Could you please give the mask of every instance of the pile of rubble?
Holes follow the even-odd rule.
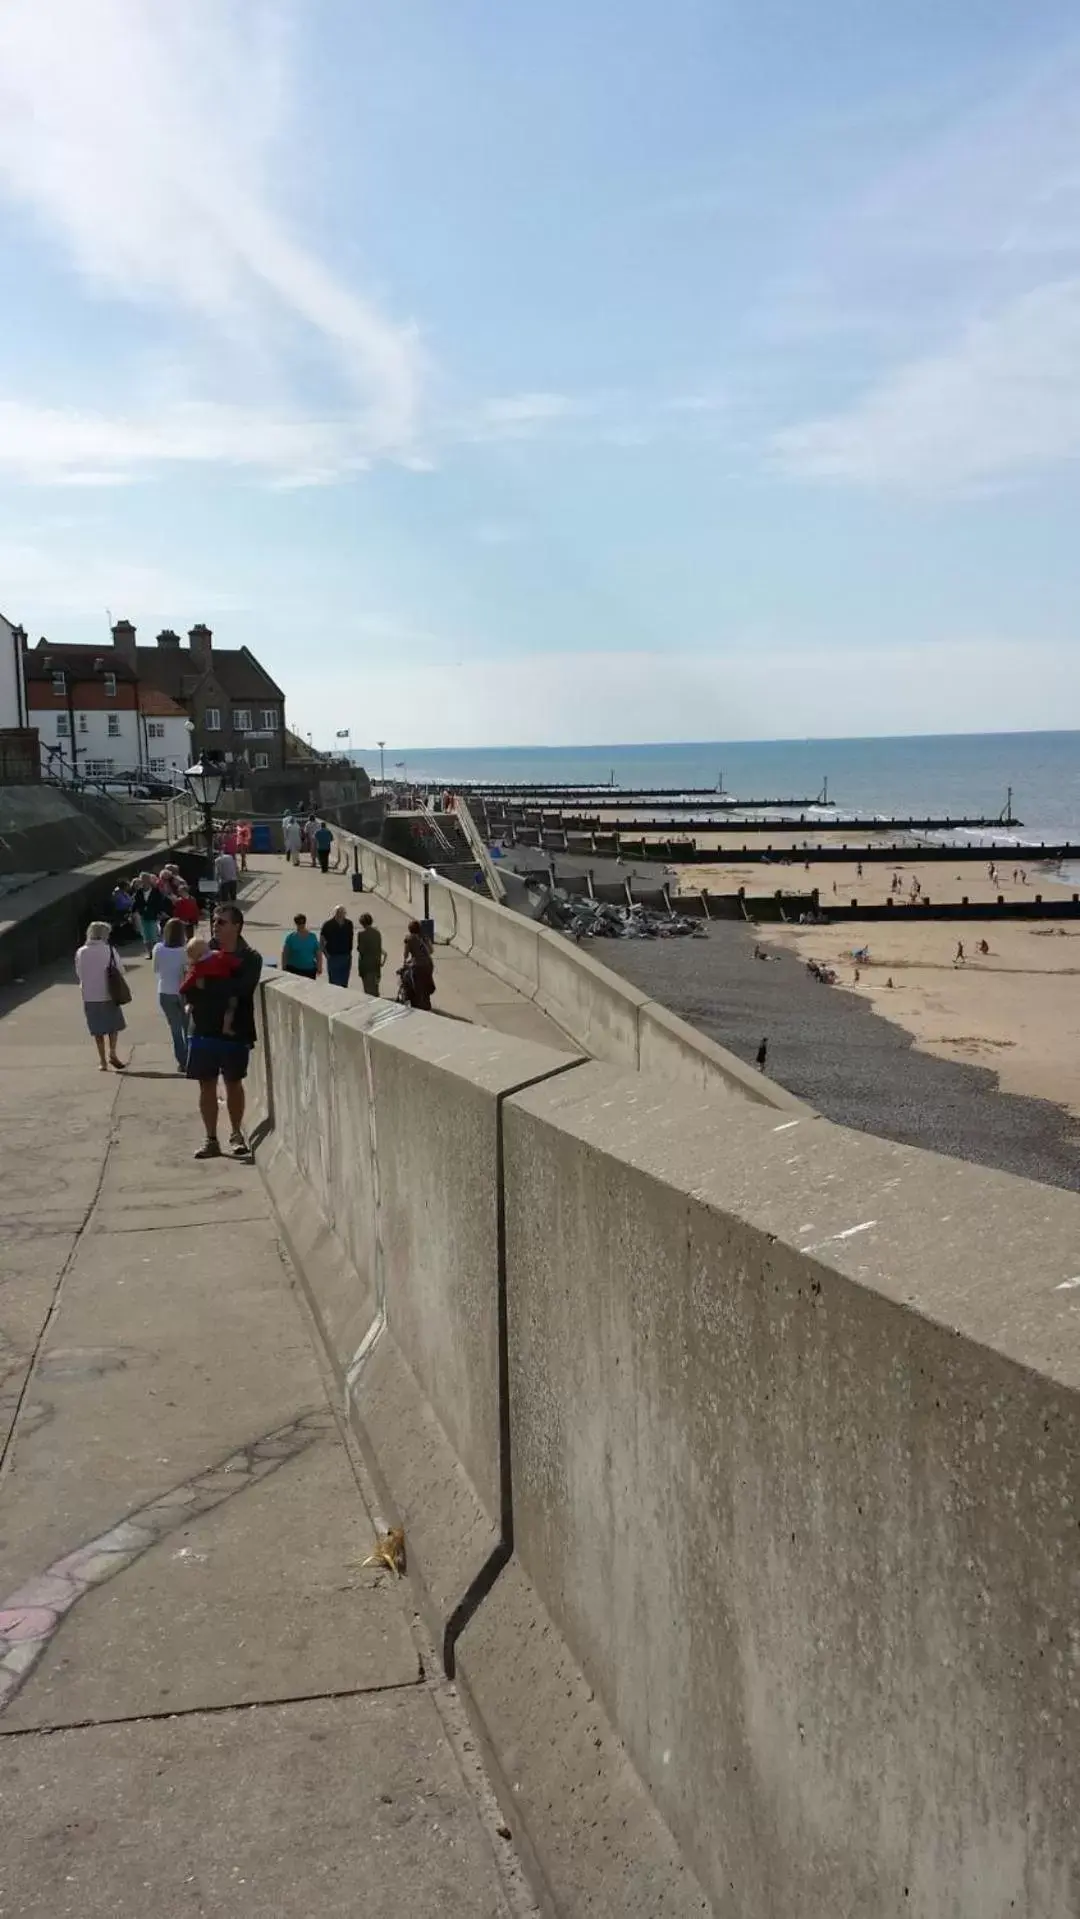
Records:
[[[573,939],[594,938],[636,938],[707,937],[707,929],[702,921],[664,912],[639,904],[630,907],[596,901],[586,897],[573,897],[557,890],[548,892],[537,918]]]

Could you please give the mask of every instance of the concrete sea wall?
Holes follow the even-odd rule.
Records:
[[[1071,1919],[1080,1908],[1080,1728],[1076,1604],[1080,1583],[1080,1198],[719,1093],[715,1082],[676,1084],[304,981],[267,984],[254,1095],[267,1117],[258,1159],[380,1492],[384,1517],[404,1523],[417,1598],[474,1718],[513,1826],[551,1910],[570,1916],[714,1913],[732,1919],[1006,1919]]]

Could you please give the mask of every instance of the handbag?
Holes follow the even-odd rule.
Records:
[[[110,945],[110,957],[107,972],[107,984],[110,999],[114,1005],[121,1007],[130,1003],[132,999],[131,989],[114,949]]]

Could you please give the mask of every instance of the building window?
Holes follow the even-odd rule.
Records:
[[[117,690],[117,682],[115,673],[109,672],[104,673],[104,692],[107,697],[115,697]]]
[[[204,717],[204,726],[206,731],[213,732],[220,730],[221,724],[219,708],[207,708]]]
[[[80,734],[86,734],[88,730],[88,721],[86,712],[78,713],[78,730]]]
[[[70,737],[70,719],[68,713],[60,713],[55,716],[56,720],[56,728],[58,737]]]
[[[276,708],[263,709],[260,715],[260,726],[263,731],[274,731],[278,729],[279,721],[279,715]]]
[[[149,768],[152,774],[159,775],[163,775],[166,771],[166,763],[163,757],[150,758],[149,764]]]
[[[113,738],[118,738],[120,734],[120,717],[118,713],[109,713],[107,716],[107,729],[108,737]]]
[[[90,759],[85,762],[84,769],[87,777],[94,779],[107,779],[111,777],[115,768],[115,762],[111,759]]]
[[[54,694],[59,697],[63,697],[66,689],[66,680],[65,675],[61,672],[55,672],[52,676],[52,690]]]
[[[147,736],[151,739],[164,739],[165,735],[165,725],[163,721],[150,721],[147,725]]]
[[[255,770],[264,770],[268,768],[270,763],[268,753],[262,751],[258,751],[254,753],[253,764]]]
[[[251,730],[251,714],[249,709],[237,709],[234,713],[234,725],[236,729],[245,732]]]

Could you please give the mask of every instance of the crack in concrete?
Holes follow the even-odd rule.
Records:
[[[426,1684],[426,1675],[418,1655],[418,1670],[415,1678],[408,1680],[247,1700],[171,1708],[117,1716],[92,1717],[35,1726],[0,1728],[0,1739],[9,1740],[44,1737],[80,1731],[112,1728],[251,1712],[316,1703],[323,1703],[412,1693]]]

